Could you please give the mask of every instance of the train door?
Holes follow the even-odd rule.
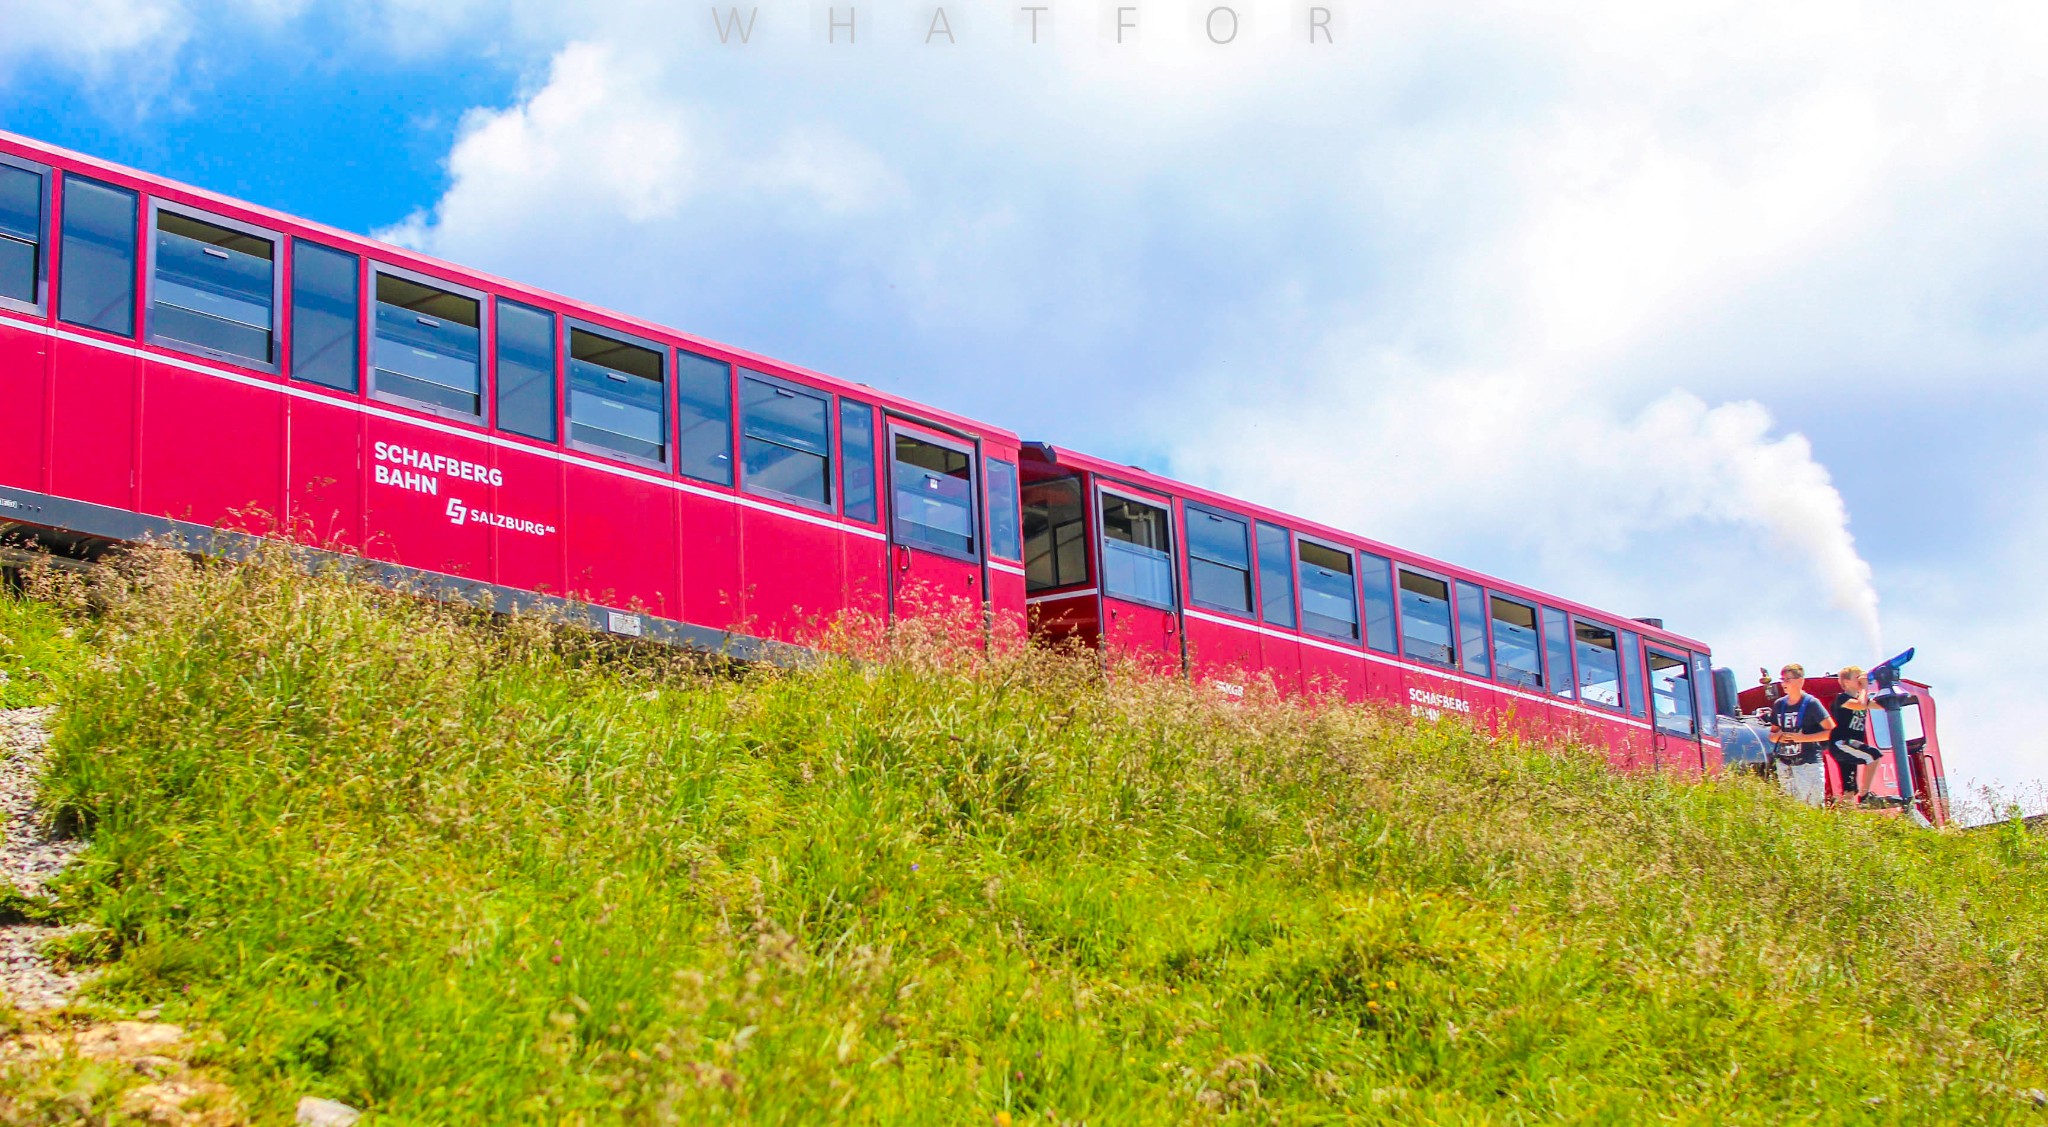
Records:
[[[1092,581],[1086,478],[1079,474],[1026,482],[1021,491],[1027,629],[1032,637],[1052,642],[1077,641],[1092,645],[1099,644],[1100,622],[1099,589]]]
[[[1649,674],[1652,728],[1651,739],[1654,762],[1659,769],[1689,773],[1701,770],[1698,702],[1688,657],[1653,644],[1645,644],[1644,651]]]
[[[1300,693],[1303,644],[1296,632],[1299,619],[1294,574],[1292,535],[1288,529],[1258,521],[1254,526],[1259,590],[1259,617],[1264,626],[1259,632],[1259,655],[1262,674],[1283,696]]]
[[[981,623],[984,549],[977,509],[980,485],[976,478],[977,452],[973,441],[891,417],[889,428],[891,619],[897,621],[929,615],[957,615],[978,633]]]
[[[1027,629],[1027,584],[1024,557],[1017,450],[984,450],[987,552],[986,591],[993,636],[1003,643],[1022,643]]]
[[[1533,740],[1545,739],[1550,733],[1550,704],[1544,700],[1543,650],[1536,606],[1489,591],[1487,595],[1492,645],[1491,654],[1495,680],[1499,685],[1496,730]]]
[[[15,317],[44,321],[48,312],[51,175],[47,166],[0,154],[0,312],[0,376],[0,402],[8,405],[0,414],[0,484],[39,491],[43,486],[49,338],[41,329]]]
[[[1190,503],[1183,506],[1183,535],[1186,546],[1187,611],[1185,633],[1188,665],[1198,683],[1232,698],[1242,698],[1250,681],[1262,673],[1261,636],[1253,622],[1254,598],[1251,522],[1242,517]]]
[[[1127,658],[1158,672],[1178,672],[1184,667],[1174,568],[1169,499],[1162,496],[1126,487],[1097,486],[1096,497],[1100,531],[1098,541],[1101,577],[1102,635],[1103,650],[1114,659]]]

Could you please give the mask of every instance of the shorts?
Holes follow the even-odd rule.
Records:
[[[1876,761],[1877,755],[1867,747],[1841,742],[1828,746],[1828,754],[1836,768],[1842,794],[1846,795],[1858,793],[1858,768]]]
[[[1818,762],[1795,764],[1781,761],[1776,764],[1777,775],[1783,789],[1795,799],[1809,806],[1819,807],[1825,804],[1825,771],[1823,765]]]

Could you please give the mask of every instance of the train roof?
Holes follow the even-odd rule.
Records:
[[[1139,488],[1150,489],[1188,500],[1220,507],[1288,527],[1299,532],[1360,548],[1456,578],[1476,582],[1496,591],[1624,627],[1645,636],[1699,653],[1710,653],[1712,648],[1702,641],[1593,606],[1577,602],[1354,533],[1194,485],[1155,472],[1051,444],[1034,442],[1026,445],[1027,458],[1035,450],[1058,466],[1080,469]]]
[[[1019,437],[1016,432],[851,380],[816,371],[635,316],[622,313],[366,236],[321,224],[284,212],[1,130],[0,148],[31,159],[48,160],[140,185],[151,195],[191,205],[204,204],[229,218],[313,236],[391,265],[432,275],[454,275],[445,280],[469,284],[501,296],[551,307],[557,312],[592,321],[776,375],[789,376],[872,401],[881,406],[958,429],[1015,443]]]

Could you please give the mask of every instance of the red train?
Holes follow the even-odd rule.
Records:
[[[204,539],[216,528],[278,535],[516,604],[553,603],[619,632],[761,656],[852,610],[896,620],[957,598],[1020,630],[1084,639],[1239,694],[1257,677],[1287,692],[1322,691],[1607,747],[1615,764],[1702,772],[1723,764],[1708,646],[1677,634],[1129,467],[1020,439],[1009,430],[103,162],[0,133],[0,517],[48,544],[86,547],[167,532]]]

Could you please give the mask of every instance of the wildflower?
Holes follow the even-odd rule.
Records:
[[[1012,1121],[1012,1117],[1010,1113],[1006,1111],[998,1111],[994,1117],[994,1121],[997,1127],[1011,1127]]]

